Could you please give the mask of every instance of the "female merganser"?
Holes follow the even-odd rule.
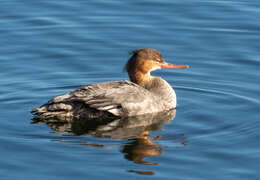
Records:
[[[125,69],[128,73],[131,82],[127,81],[116,81],[92,84],[81,87],[71,92],[57,96],[40,107],[32,110],[32,112],[37,119],[61,118],[65,119],[72,118],[86,118],[90,119],[114,117],[123,117],[140,115],[148,113],[153,113],[176,108],[176,94],[170,85],[164,80],[159,77],[150,76],[151,71],[162,68],[188,68],[188,65],[178,65],[170,64],[164,61],[160,52],[154,49],[146,48],[142,48],[132,52],[132,55],[126,64]]]

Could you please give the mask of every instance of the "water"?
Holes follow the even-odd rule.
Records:
[[[1,179],[55,179],[100,179],[104,178],[139,179],[259,179],[260,155],[259,150],[260,126],[259,117],[260,93],[259,69],[260,61],[259,47],[260,35],[260,4],[257,0],[247,1],[223,0],[209,1],[195,1],[191,0],[177,1],[162,0],[124,2],[120,1],[36,1],[2,0],[0,8],[0,71],[0,105],[1,113],[0,130],[1,156],[0,171]],[[100,137],[86,135],[76,136],[56,131],[46,124],[32,124],[30,110],[41,105],[55,95],[67,92],[83,84],[114,80],[127,79],[127,75],[121,70],[128,57],[128,51],[142,47],[152,47],[160,50],[166,60],[173,63],[191,65],[188,70],[164,70],[153,72],[153,75],[162,76],[175,88],[178,98],[178,106],[175,119],[150,131],[151,136],[146,139],[134,139],[120,138],[120,134],[112,138]]]

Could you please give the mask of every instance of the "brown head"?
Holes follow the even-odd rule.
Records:
[[[149,48],[141,48],[143,49],[133,50],[132,55],[128,61],[125,66],[125,69],[128,73],[130,80],[135,83],[142,85],[145,81],[149,81],[151,77],[150,72],[157,69],[166,68],[188,68],[188,66],[186,65],[178,65],[170,64],[164,61],[160,52],[157,50]]]

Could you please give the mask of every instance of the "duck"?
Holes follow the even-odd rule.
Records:
[[[35,118],[42,119],[60,118],[65,119],[77,118],[98,119],[104,119],[116,117],[128,117],[142,115],[150,113],[156,113],[176,108],[177,102],[176,93],[169,83],[160,77],[152,76],[150,71],[167,68],[171,69],[188,68],[188,65],[178,65],[169,63],[164,60],[160,51],[150,48],[141,48],[131,52],[131,56],[127,62],[124,69],[128,74],[130,80],[104,82],[85,85],[78,88],[70,92],[56,96],[38,108],[34,108],[31,112]]]

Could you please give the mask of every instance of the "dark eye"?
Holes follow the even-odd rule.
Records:
[[[156,60],[154,61],[160,62],[164,61],[160,58],[158,57],[154,59]]]

